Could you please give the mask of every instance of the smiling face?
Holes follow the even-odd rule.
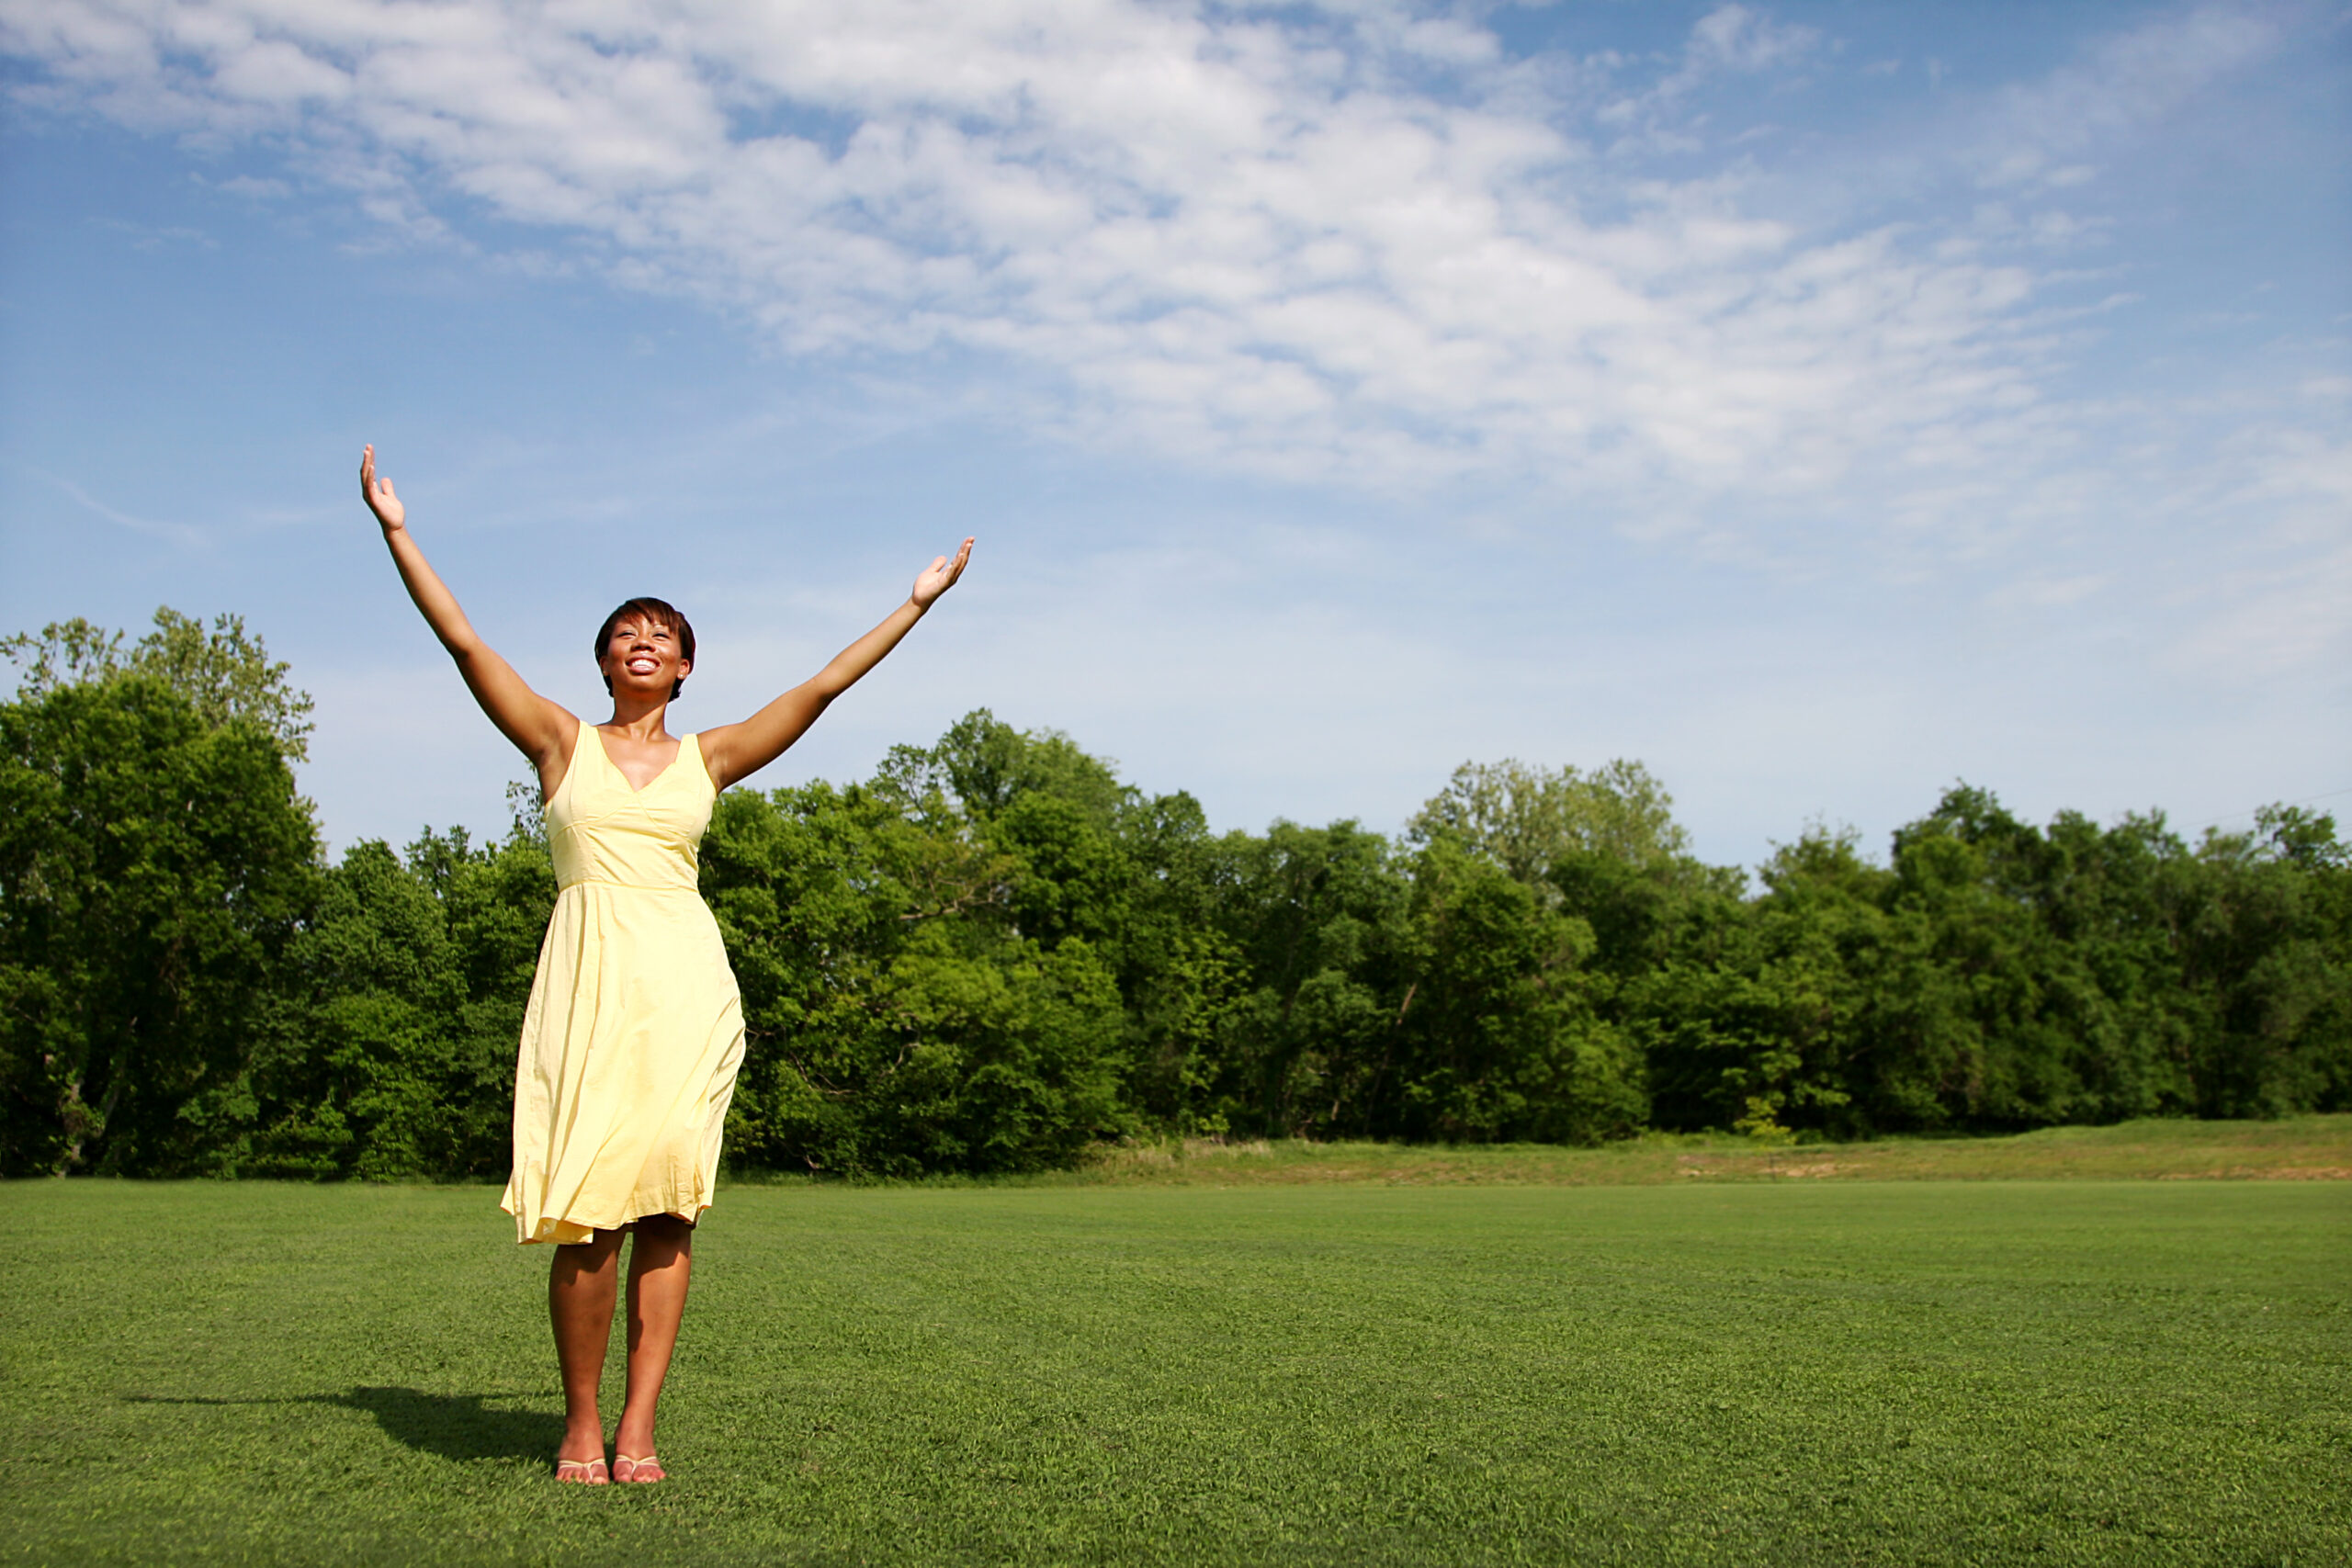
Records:
[[[635,599],[616,609],[600,632],[597,658],[608,691],[617,697],[626,694],[660,701],[677,696],[693,664],[694,633],[683,615],[659,600]]]
[[[645,617],[624,618],[607,640],[605,658],[599,661],[613,689],[669,693],[690,669],[673,631]]]

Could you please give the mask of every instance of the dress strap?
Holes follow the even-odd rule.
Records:
[[[699,732],[690,732],[681,738],[682,753],[689,745],[693,750],[695,765],[699,776],[712,790],[714,796],[718,793],[716,780],[710,776],[707,762],[700,746]]]

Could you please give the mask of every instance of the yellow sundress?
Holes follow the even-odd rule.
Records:
[[[574,1244],[647,1214],[672,1213],[694,1221],[711,1204],[725,1120],[745,1043],[740,996],[715,919],[698,893],[697,848],[717,795],[695,735],[684,736],[672,764],[639,792],[608,757],[596,727],[582,724],[566,774],[544,811],[560,889],[540,953],[520,1040],[514,1111],[514,1167],[501,1206],[515,1219],[519,1243]]]

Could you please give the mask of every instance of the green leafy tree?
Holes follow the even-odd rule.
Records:
[[[266,1013],[278,963],[315,889],[317,842],[307,804],[296,793],[283,740],[229,700],[205,709],[155,672],[88,660],[35,674],[17,701],[0,706],[0,1078],[7,1085],[0,1163],[10,1173],[101,1171],[132,1175],[216,1170],[254,1111],[244,1069],[246,1041]]]
[[[244,1174],[324,1177],[502,1178],[507,1168],[515,1043],[555,885],[544,843],[520,825],[503,842],[475,847],[462,829],[424,835],[401,856],[380,842],[362,841],[321,878],[318,897],[281,961],[280,1004],[254,1043],[251,1075],[257,1110],[255,1132],[237,1160]]]
[[[1122,1003],[1122,1023],[1105,1049],[1122,1064],[1122,1103],[1157,1125],[1192,1133],[1222,1133],[1234,1123],[1219,1046],[1248,985],[1240,955],[1216,919],[1231,876],[1232,840],[1212,837],[1196,801],[1182,794],[1149,798],[1119,780],[1112,763],[1088,754],[1057,731],[1019,731],[981,709],[964,717],[931,749],[899,748],[872,786],[896,801],[931,834],[987,846],[1001,878],[989,910],[1010,933],[1052,952],[1074,938],[1113,976]]]
[[[1408,824],[1408,836],[1415,843],[1448,840],[1493,861],[1547,903],[1558,897],[1554,874],[1576,862],[1596,860],[1641,868],[1685,855],[1688,834],[1672,819],[1672,795],[1640,762],[1617,759],[1588,773],[1572,766],[1550,770],[1508,760],[1495,764],[1464,763]]]
[[[867,783],[727,793],[702,847],[702,881],[742,987],[749,1047],[729,1127],[732,1158],[853,1175],[1028,1170],[1069,1164],[1092,1142],[1137,1132],[1590,1142],[1655,1126],[1732,1128],[1769,1141],[1914,1130],[1983,1131],[2149,1114],[2253,1115],[2352,1107],[2352,860],[2329,818],[2286,807],[2190,847],[2156,815],[2022,823],[1986,791],[1958,784],[1872,863],[1853,834],[1810,829],[1747,877],[1694,859],[1660,782],[1630,761],[1593,769],[1465,764],[1413,819],[1401,844],[1347,821],[1215,834],[1189,795],[1147,795],[1058,731],[1018,729],[978,709],[928,747],[898,747]],[[0,1170],[498,1179],[505,1170],[515,1042],[555,886],[532,785],[510,791],[516,823],[497,843],[429,830],[401,852],[368,841],[325,867],[289,768],[305,750],[311,703],[234,615],[204,624],[165,609],[138,641],[73,620],[0,643],[22,676],[0,716]]]
[[[2276,806],[2260,813],[2252,834],[2210,833],[2195,856],[2205,895],[2177,917],[2181,950],[2181,980],[2199,1026],[2185,1050],[2194,1110],[2207,1116],[2273,1115],[2293,1111],[2352,1108],[2352,863],[2331,818]]]
[[[1233,1130],[1238,1110],[1224,1057],[1251,991],[1249,967],[1242,948],[1218,919],[1234,886],[1247,834],[1212,835],[1199,803],[1182,792],[1136,801],[1118,818],[1118,840],[1131,873],[1123,930],[1098,946],[1114,974],[1125,1009],[1126,1099],[1150,1124],[1183,1134],[1218,1136]]]
[[[201,622],[165,606],[155,611],[153,629],[126,650],[122,633],[104,630],[79,617],[44,626],[39,634],[17,634],[0,641],[0,652],[19,666],[19,700],[37,700],[62,686],[100,682],[119,675],[141,673],[159,680],[190,703],[205,725],[217,728],[239,718],[251,721],[274,739],[282,756],[290,762],[307,761],[313,705],[311,695],[291,685],[289,665],[270,660],[260,637],[247,634],[243,616],[222,613],[208,630]]]
[[[1238,837],[1229,847],[1231,867],[1218,918],[1246,971],[1250,987],[1227,1008],[1209,1104],[1238,1130],[1294,1136],[1369,1132],[1364,1098],[1378,1070],[1379,1052],[1406,990],[1414,935],[1410,916],[1411,887],[1385,839],[1347,820],[1318,829],[1277,820],[1262,838]]]
[[[1047,867],[993,844],[928,767],[905,754],[871,787],[729,792],[704,844],[703,887],[720,920],[745,998],[749,1048],[729,1131],[743,1154],[832,1171],[908,1174],[928,1169],[1021,1170],[1068,1163],[1086,1143],[1121,1128],[1122,1009],[1115,979],[1079,930],[1100,919],[1069,887],[1101,885],[1099,833],[1084,818],[1022,807],[1017,790],[999,795],[1002,810],[1035,829],[1019,842]],[[1045,934],[1020,929],[1024,912]]]
[[[1493,862],[1442,837],[1423,849],[1414,864],[1414,962],[1397,1007],[1393,1100],[1373,1095],[1374,1121],[1390,1135],[1464,1141],[1525,1140],[1589,1144],[1634,1133],[1648,1120],[1642,1066],[1627,1037],[1593,1005],[1605,987],[1588,968],[1596,945],[1589,923],[1545,906],[1534,889]]]
[[[927,834],[890,797],[820,784],[764,793],[739,788],[721,797],[702,849],[701,886],[718,918],[743,996],[749,1046],[728,1124],[734,1158],[844,1172],[898,1166],[899,1154],[878,1145],[863,1112],[878,1083],[894,1072],[901,1045],[879,1000],[881,985],[911,925],[971,919],[997,899],[998,872],[976,845]]]
[[[1657,1119],[1666,1127],[1848,1132],[1855,1063],[1861,1055],[1871,986],[1890,936],[1883,902],[1890,878],[1861,861],[1854,836],[1815,829],[1778,850],[1764,870],[1765,897],[1745,902],[1721,883],[1687,882],[1667,915],[1654,913],[1660,901],[1649,878],[1631,881],[1645,919],[1618,919],[1619,928],[1642,926],[1638,946],[1612,967],[1618,981],[1613,1013],[1641,1045]],[[1662,941],[1645,927],[1665,925]]]

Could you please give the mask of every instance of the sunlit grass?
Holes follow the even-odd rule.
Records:
[[[711,1214],[661,1445],[678,1479],[656,1489],[559,1490],[547,1478],[560,1424],[539,1296],[545,1254],[517,1250],[490,1189],[17,1183],[0,1375],[18,1421],[0,1478],[0,1560],[11,1562],[2339,1562],[2352,1526],[2352,1184],[2337,1182],[1724,1182],[1688,1179],[1648,1186],[1435,1188],[1323,1182],[1238,1189],[734,1187]]]

